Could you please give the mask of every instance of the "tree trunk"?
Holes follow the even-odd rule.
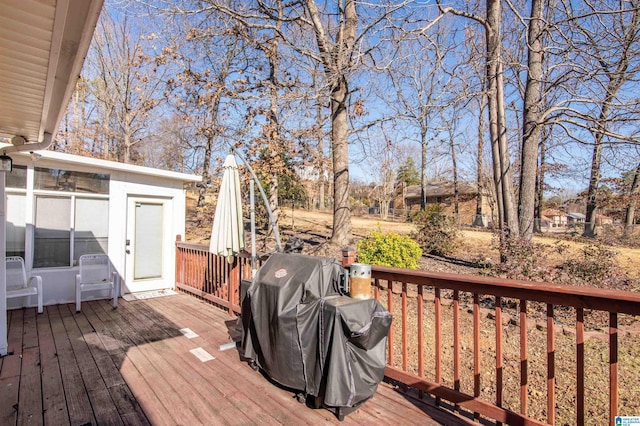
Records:
[[[489,102],[490,132],[494,165],[494,177],[496,186],[498,203],[501,211],[500,220],[500,228],[507,237],[517,237],[518,233],[517,217],[513,201],[513,189],[512,174],[506,130],[503,71],[501,55],[501,40],[500,36],[501,14],[501,5],[500,0],[487,0],[487,9],[486,47],[487,51],[487,85]]]
[[[500,158],[500,165],[502,173],[502,177],[501,181],[505,224],[505,230],[510,238],[518,238],[519,231],[518,220],[514,197],[513,182],[513,175],[511,167],[509,148],[506,131],[506,121],[504,99],[504,93],[503,70],[501,58],[499,60],[497,72],[497,103],[498,127],[499,131],[498,138],[498,143]]]
[[[587,198],[585,225],[583,236],[588,237],[594,237],[596,234],[595,230],[596,224],[597,192],[600,180],[600,171],[602,151],[602,133],[597,133],[592,156],[590,176]]]
[[[544,208],[544,196],[545,178],[546,156],[547,137],[550,132],[542,128],[542,136],[540,142],[540,161],[538,171],[538,177],[536,181],[536,199],[534,219],[534,233],[542,233],[542,212]]]
[[[342,246],[352,243],[352,230],[349,197],[348,118],[347,110],[348,88],[347,73],[352,64],[352,55],[355,43],[358,19],[355,0],[344,0],[339,9],[339,30],[335,35],[335,42],[331,42],[327,29],[314,0],[305,0],[314,30],[327,81],[331,86],[330,94],[331,100],[331,145],[333,158],[334,206],[332,242]]]
[[[631,20],[626,27],[626,32],[620,58],[615,65],[615,70],[609,70],[610,65],[603,64],[605,73],[609,80],[607,86],[601,109],[596,126],[596,130],[587,199],[586,214],[586,221],[583,236],[588,237],[594,237],[595,233],[597,201],[597,192],[600,181],[601,174],[600,172],[603,143],[608,124],[611,105],[621,87],[630,77],[628,73],[630,58],[634,54],[630,50],[631,46],[637,39],[637,34],[640,23],[640,12],[637,8],[633,10],[633,15]]]
[[[203,207],[205,203],[206,190],[209,184],[210,177],[209,172],[211,161],[212,150],[213,142],[213,134],[209,131],[206,136],[207,140],[205,147],[205,150],[203,162],[202,178],[202,182],[198,183],[198,194],[197,207]]]
[[[331,94],[332,130],[331,128],[333,159],[334,187],[334,206],[333,229],[331,240],[335,243],[342,246],[351,243],[352,237],[352,231],[350,211],[349,194],[348,131],[347,108],[346,104],[348,93],[348,88],[346,80],[340,77],[340,81]]]
[[[278,40],[277,36],[272,40],[271,47],[267,52],[269,62],[270,102],[270,107],[267,116],[267,124],[268,134],[265,135],[267,139],[270,164],[281,164],[280,151],[283,147],[280,138],[278,116],[278,99],[279,101],[277,74],[278,70]],[[278,185],[279,185],[278,173],[272,173],[270,176],[269,191],[269,202],[273,217],[273,221],[277,223],[279,216]],[[278,20],[278,26],[281,26],[281,20]]]
[[[317,136],[318,140],[318,153],[319,181],[318,206],[319,210],[324,211],[326,206],[325,201],[325,171],[324,144],[324,139],[322,129],[322,125],[323,121],[322,116],[322,103],[321,99],[318,99],[316,113]]]
[[[130,118],[127,112],[124,117],[124,125],[125,125],[123,138],[121,146],[118,147],[118,153],[117,157],[119,162],[128,164],[130,161],[131,132],[130,122]]]
[[[640,162],[634,172],[632,184],[629,193],[629,201],[626,208],[625,222],[624,237],[630,237],[633,232],[635,224],[635,213],[637,200],[636,199],[640,193]]]
[[[478,226],[485,227],[484,222],[482,217],[483,213],[483,196],[482,192],[483,184],[483,162],[484,140],[484,111],[486,103],[486,97],[482,94],[479,103],[478,132],[477,156],[476,165],[477,178],[476,183],[477,187],[476,210],[476,217],[474,221],[474,226]]]
[[[426,208],[426,189],[427,181],[426,177],[427,159],[427,142],[426,135],[427,131],[426,126],[421,128],[421,175],[420,208],[423,212]]]
[[[493,171],[493,175],[495,190],[495,195],[498,207],[498,225],[500,230],[504,229],[506,220],[505,213],[503,190],[503,171],[501,166],[499,144],[499,135],[500,131],[499,126],[497,96],[497,73],[500,50],[499,47],[499,33],[496,29],[496,25],[499,25],[499,17],[493,17],[493,22],[489,21],[490,16],[500,12],[500,4],[494,0],[487,0],[487,15],[488,25],[485,30],[486,44],[486,79],[487,91],[490,141],[492,149]]]
[[[210,176],[211,160],[213,149],[213,145],[215,138],[215,133],[217,126],[220,102],[222,94],[218,91],[211,104],[210,110],[211,118],[210,126],[205,133],[206,141],[205,150],[202,167],[202,182],[198,183],[198,194],[197,207],[203,207],[205,203],[205,198],[206,190],[210,183]]]
[[[524,99],[523,130],[521,157],[520,189],[518,206],[520,234],[523,239],[531,241],[533,234],[534,226],[536,185],[538,161],[538,150],[540,135],[539,127],[540,113],[541,83],[543,70],[542,65],[543,54],[542,50],[543,24],[542,20],[544,0],[532,0],[531,7],[531,12],[528,31],[528,71]]]
[[[449,136],[450,138],[450,148],[451,152],[453,173],[454,205],[454,212],[456,223],[459,224],[459,196],[457,163],[455,151],[454,137],[450,132]]]

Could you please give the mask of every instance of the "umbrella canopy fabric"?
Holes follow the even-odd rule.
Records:
[[[233,256],[246,248],[245,247],[239,175],[238,168],[234,155],[229,154],[225,160],[223,167],[224,171],[221,185],[218,197],[210,242],[210,252],[219,255],[227,257]]]

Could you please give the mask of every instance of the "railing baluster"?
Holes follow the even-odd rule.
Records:
[[[226,259],[221,257],[221,261],[225,266],[225,279],[223,283],[221,285],[221,291],[222,297],[224,300],[228,300],[228,291],[230,287],[231,275],[232,277],[231,270],[231,266],[226,260]]]
[[[206,280],[206,286],[208,295],[211,293],[214,285],[215,273],[215,269],[214,260],[216,256],[211,253],[207,253],[205,263],[208,269]]]
[[[203,265],[202,260],[203,258],[202,253],[197,253],[194,258],[195,262],[194,263],[195,268],[194,275],[194,287],[199,290],[203,290],[203,284],[202,273]]]
[[[181,279],[181,267],[183,266],[182,251],[180,247],[179,248],[177,243],[176,246],[175,256],[176,254],[175,276],[175,282],[179,284],[182,280]],[[181,240],[181,235],[177,235],[176,238],[176,242],[180,242]]]
[[[380,299],[380,283],[378,278],[375,278],[374,281],[374,298],[379,301]]]
[[[186,285],[190,284],[189,283],[189,249],[184,249],[183,254],[183,259],[182,276],[183,280],[182,282]]]
[[[395,327],[391,326],[388,335],[388,353],[389,359],[388,361],[389,365],[394,366],[395,364],[394,359],[393,342],[394,338],[394,334],[393,329]],[[387,308],[390,313],[393,314],[393,281],[388,279],[387,284]]]
[[[420,377],[424,377],[424,341],[423,318],[423,286],[418,284],[417,307],[417,316],[418,350],[418,374]]]
[[[402,295],[401,293],[402,301],[402,364],[403,371],[408,371],[408,331],[407,304],[407,286],[406,282],[402,282]]]
[[[547,422],[552,425],[555,424],[555,338],[554,315],[554,306],[551,304],[547,304],[547,386]]]
[[[610,312],[609,341],[609,365],[610,375],[609,379],[610,383],[609,390],[610,399],[609,408],[609,421],[610,425],[614,425],[618,410],[618,359],[618,317],[616,312]]]
[[[585,421],[584,412],[584,312],[583,308],[576,308],[576,424],[579,426],[583,426]]]
[[[474,355],[473,353],[474,361],[474,397],[478,398],[480,397],[481,383],[481,358],[480,335],[480,320],[479,297],[479,293],[473,293],[473,339]],[[480,420],[480,414],[474,411],[474,420]]]
[[[496,380],[496,406],[502,407],[503,401],[503,345],[502,310],[502,298],[499,296],[495,296],[495,333],[496,355],[496,374],[495,372]],[[498,426],[502,424],[501,422],[497,422]]]
[[[460,389],[460,323],[459,319],[460,315],[459,298],[459,291],[454,289],[453,296],[453,345],[454,357],[453,361],[454,365],[454,390],[459,391]],[[456,404],[455,408],[456,412],[460,407]]]
[[[200,253],[197,257],[197,268],[198,268],[196,276],[197,278],[196,285],[198,289],[203,290],[205,289],[205,278],[206,254]]]
[[[194,268],[193,264],[194,264],[193,256],[193,252],[191,249],[188,254],[187,273],[187,284],[192,287],[193,287],[193,272]]]
[[[528,411],[528,360],[527,317],[527,300],[520,300],[520,362],[521,366],[520,371],[520,395],[521,413],[526,416]]]
[[[196,280],[195,275],[197,268],[196,257],[196,253],[197,252],[193,251],[190,254],[190,261],[189,265],[190,269],[189,274],[189,284],[193,287],[195,287]]]
[[[225,266],[223,262],[221,262],[221,256],[215,256],[215,267],[218,272],[216,275],[216,279],[210,292],[217,297],[221,297],[220,289],[222,283],[226,280],[224,279],[225,273]]]
[[[434,291],[435,329],[435,384],[440,385],[442,380],[441,373],[441,354],[442,350],[441,331],[441,292],[440,288],[435,288]],[[436,398],[436,403],[438,406],[440,402],[440,398]]]

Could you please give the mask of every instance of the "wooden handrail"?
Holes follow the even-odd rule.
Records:
[[[549,304],[635,315],[640,315],[640,293],[619,290],[560,285],[551,283],[514,280],[480,276],[411,270],[373,265],[372,270],[372,276],[378,279],[416,284],[443,289],[456,290],[484,295],[489,295],[540,302]]]

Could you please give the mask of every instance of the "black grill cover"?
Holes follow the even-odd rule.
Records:
[[[327,405],[337,407],[353,407],[371,397],[384,375],[386,339],[391,323],[391,315],[374,299],[359,301],[340,295],[340,286],[345,277],[344,270],[335,259],[291,254],[273,254],[261,268],[249,288],[242,305],[243,333],[242,351],[245,358],[252,359],[274,380],[281,384],[320,398]]]

